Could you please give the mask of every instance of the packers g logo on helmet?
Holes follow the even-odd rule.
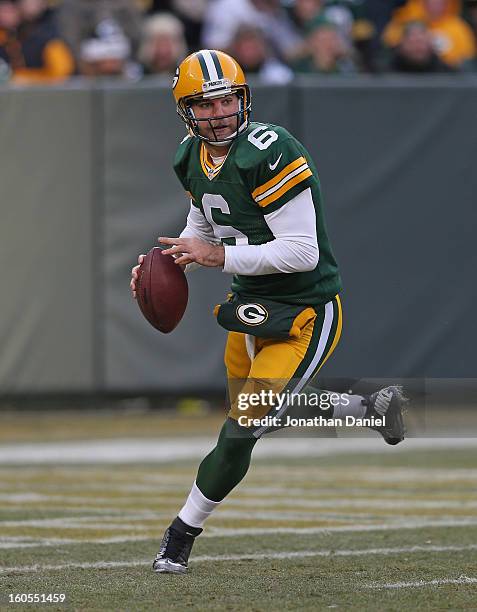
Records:
[[[222,145],[233,141],[242,131],[248,127],[251,108],[251,96],[243,71],[237,62],[230,56],[222,51],[214,50],[203,50],[192,53],[178,66],[172,85],[178,114],[194,135],[210,143]],[[235,94],[239,97],[239,111],[221,118],[236,116],[237,120],[237,129],[231,136],[222,140],[212,140],[201,135],[199,131],[199,122],[210,122],[210,119],[197,119],[192,111],[191,104],[199,99],[210,99]]]
[[[173,78],[172,87],[174,90],[178,82],[180,71],[179,67],[177,67],[176,70],[174,77]]]

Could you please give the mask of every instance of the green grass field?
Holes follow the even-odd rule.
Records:
[[[329,610],[477,610],[477,459],[475,449],[460,449],[456,439],[454,449],[420,450],[409,443],[409,450],[399,453],[383,444],[382,453],[332,454],[323,457],[257,458],[245,480],[208,522],[206,531],[195,543],[188,576],[155,575],[150,568],[163,531],[183,503],[194,477],[198,460],[164,462],[159,464],[117,463],[4,465],[0,469],[0,609],[83,610]],[[69,415],[70,425],[62,428],[62,416],[47,415],[42,417],[3,417],[0,441],[37,442],[60,439],[52,434],[54,422],[67,438],[106,438],[105,431],[137,437],[158,435],[157,444],[172,432],[185,432],[173,419],[154,417],[115,419],[114,426],[91,417]],[[33,604],[9,603],[9,593],[66,593],[65,604]],[[211,416],[190,431],[212,434],[220,419]],[[50,424],[41,436],[37,418]],[[136,424],[126,428],[127,419]]]

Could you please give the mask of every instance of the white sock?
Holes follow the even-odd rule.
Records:
[[[361,418],[365,417],[367,406],[362,404],[363,397],[359,395],[350,395],[345,396],[339,404],[334,407],[333,418],[342,418],[346,416],[352,416],[356,418]]]
[[[178,515],[183,522],[192,527],[203,527],[204,522],[213,511],[221,502],[213,501],[205,497],[197,486],[195,481],[186,502],[180,511]]]

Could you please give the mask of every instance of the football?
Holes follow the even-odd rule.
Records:
[[[154,247],[148,252],[139,269],[137,287],[137,301],[143,315],[153,327],[164,333],[170,333],[179,323],[185,312],[188,300],[188,286],[185,274],[180,266],[174,263],[174,258],[170,255],[162,255],[160,247]]]

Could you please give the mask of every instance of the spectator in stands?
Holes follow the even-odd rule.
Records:
[[[273,50],[282,60],[294,55],[296,49],[302,41],[301,36],[281,5],[279,0],[211,0],[205,15],[203,28],[202,43],[205,48],[229,49],[237,27],[241,25],[247,25],[258,27],[263,31]]]
[[[139,55],[139,60],[143,66],[144,74],[148,75],[155,74],[162,74],[173,75],[177,67],[187,54],[186,42],[184,36],[184,26],[174,15],[164,13],[152,16],[146,19],[143,30],[143,38],[140,46]]]
[[[398,3],[394,8],[396,9],[392,16],[392,20],[393,22],[402,24],[411,21],[425,20],[427,14],[427,10],[425,4],[425,0],[405,0],[407,1]],[[445,14],[455,16],[460,15],[462,7],[462,0],[450,0],[446,3]],[[376,2],[382,3],[382,0],[376,0]],[[368,4],[373,0],[366,0]]]
[[[82,41],[80,49],[79,62],[79,71],[82,76],[93,77],[118,77],[126,79],[136,79],[140,77],[140,67],[131,60],[131,43],[114,20],[105,19],[97,25],[93,36]]]
[[[380,38],[383,31],[393,16],[393,13],[397,14],[396,10],[408,4],[407,0],[366,0],[364,6],[364,12],[366,17],[373,25],[376,36]]]
[[[367,17],[366,12],[366,0],[295,0],[292,5],[290,11],[292,19],[297,26],[302,35],[306,35],[309,23],[320,17],[337,25],[343,31],[346,36],[350,36],[357,22],[360,27],[364,24],[360,23]],[[366,28],[372,27],[372,24],[367,23]]]
[[[356,2],[351,0],[351,8],[354,8],[354,15],[353,34],[354,46],[359,54],[360,62],[362,69],[367,72],[379,72],[383,66],[387,69],[389,59],[383,48],[381,36],[384,28],[389,21],[395,9],[405,4],[407,0],[360,0]]]
[[[63,0],[58,9],[58,16],[60,31],[72,50],[75,57],[79,62],[83,41],[90,38],[100,23],[104,22],[108,23],[115,22],[127,38],[131,47],[131,56],[135,57],[138,49],[141,33],[142,15],[135,0]]]
[[[12,74],[12,65],[22,61],[21,54],[21,50],[16,33],[21,21],[21,16],[18,7],[14,1],[6,0],[0,0],[0,69],[1,83],[9,80]]]
[[[292,65],[293,69],[297,73],[342,74],[348,74],[356,72],[357,68],[353,56],[352,48],[347,40],[345,40],[342,33],[336,25],[322,18],[318,18],[309,25],[309,32],[306,40],[308,52],[306,56]]]
[[[138,0],[150,15],[158,12],[165,12],[174,14],[183,24],[186,43],[191,52],[200,49],[201,45],[201,41],[202,25],[209,0]]]
[[[158,12],[172,12],[171,4],[172,6],[172,0],[136,0],[136,2],[140,7],[143,12],[149,15]]]
[[[265,38],[262,32],[259,28],[248,25],[242,25],[238,27],[232,42],[229,52],[236,60],[240,64],[247,76],[252,75],[256,75],[261,82],[268,84],[285,84],[293,79],[293,71],[287,66],[280,61],[273,55]]]
[[[306,25],[319,16],[320,16],[324,8],[325,0],[295,0],[292,4],[290,8],[291,17],[301,33],[306,34]]]
[[[0,58],[9,66],[13,80],[24,83],[32,83],[63,80],[69,77],[74,71],[74,61],[70,51],[64,42],[60,39],[54,18],[48,7],[46,0],[0,0]]]
[[[355,0],[355,3],[351,0],[347,2],[344,0],[327,0],[322,15],[326,20],[336,25],[343,33],[347,37],[351,37],[356,13],[356,6],[360,0]]]
[[[472,29],[461,17],[455,14],[456,6],[455,0],[413,0],[412,11],[406,7],[397,14],[386,28],[383,35],[385,43],[391,47],[398,45],[401,39],[405,23],[417,19],[426,23],[432,35],[434,48],[442,60],[451,66],[458,67],[473,59],[476,53],[476,42]]]
[[[187,45],[191,50],[196,50],[200,49],[200,44],[202,33],[203,22],[209,0],[172,0],[172,5],[173,13],[180,19],[184,26]]]
[[[402,37],[399,44],[393,53],[390,65],[392,71],[403,73],[418,73],[455,72],[455,70],[447,64],[442,61],[434,50],[431,35],[425,24],[421,22],[411,22],[404,26]]]
[[[464,15],[467,21],[471,27],[473,31],[475,36],[477,37],[477,0],[465,0],[464,9]]]
[[[367,13],[367,0],[295,0],[290,9],[291,17],[301,34],[305,37],[309,23],[318,18],[322,18],[333,23],[338,27],[345,39],[349,39],[358,53],[356,57],[362,68],[368,71],[374,71],[374,60],[373,53],[374,49],[375,27]],[[301,48],[297,53],[297,57],[302,56],[306,46],[305,39]]]
[[[353,16],[350,10],[343,3],[326,0],[295,0],[291,7],[291,17],[303,38],[302,44],[298,50],[296,55],[302,55],[306,48],[306,43],[305,39],[308,32],[309,24],[317,19],[321,18],[334,23],[339,27],[346,30],[346,36],[348,36],[352,26],[353,20]]]

